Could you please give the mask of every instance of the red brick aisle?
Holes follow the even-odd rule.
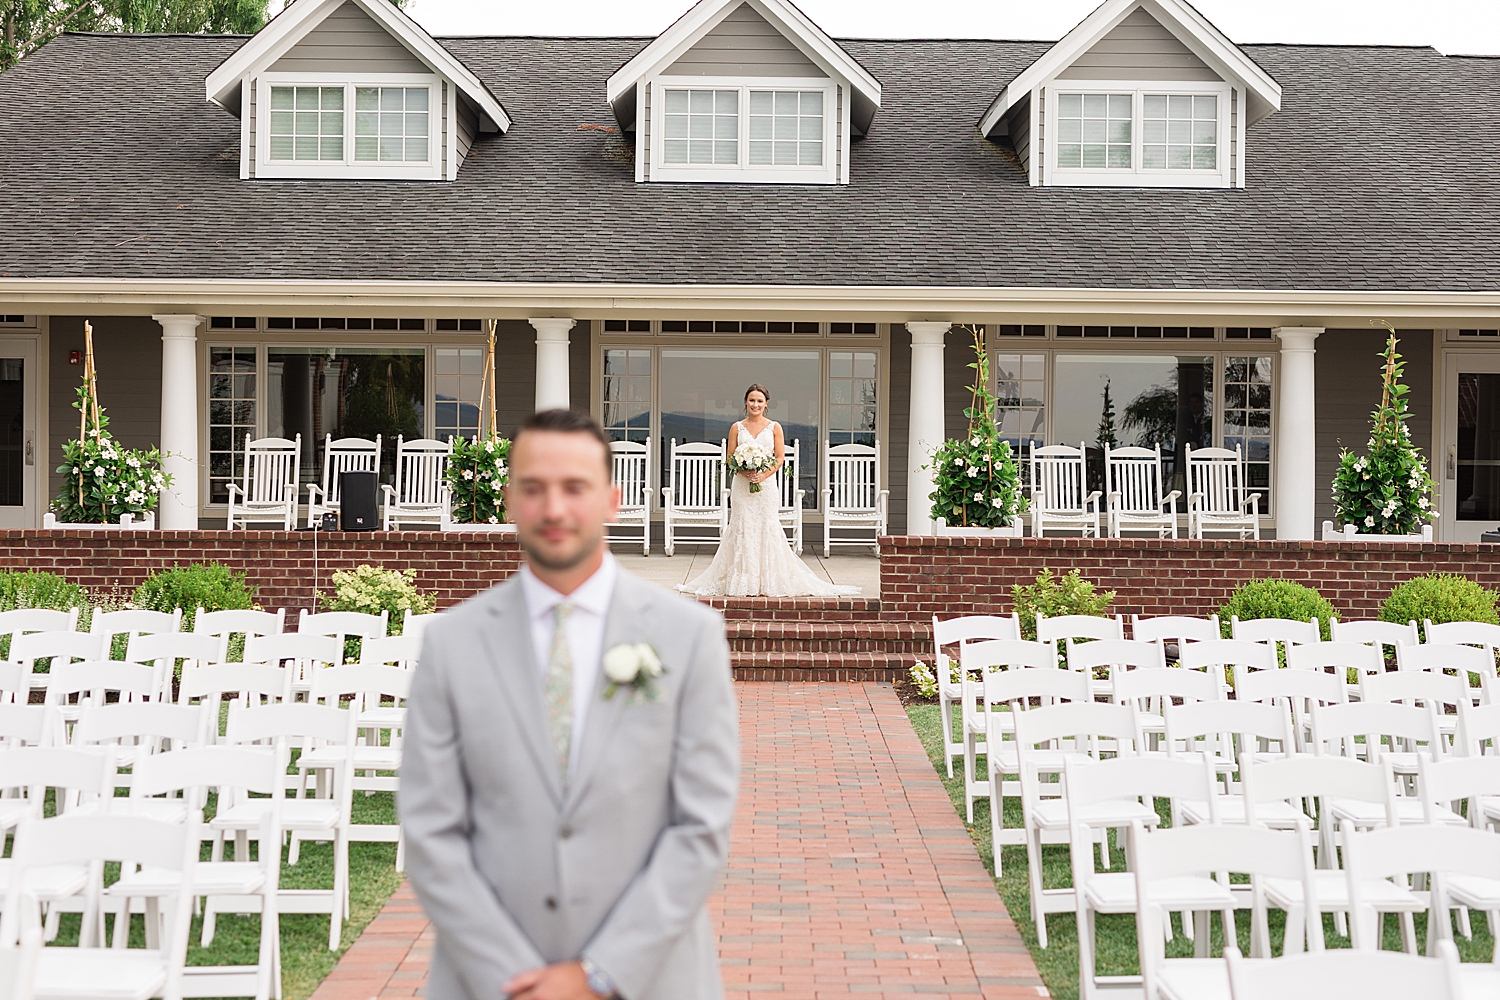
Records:
[[[797,998],[890,995],[951,1000],[1029,1000],[1046,995],[1034,966],[893,691],[886,685],[752,683],[740,685],[744,781],[728,872],[711,903],[729,1000],[770,992]],[[314,994],[314,1000],[356,1000],[413,995],[425,972],[431,934],[408,889],[402,888]]]

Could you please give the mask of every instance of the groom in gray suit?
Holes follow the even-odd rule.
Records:
[[[517,528],[526,563],[516,576],[455,608],[428,629],[409,699],[400,798],[411,880],[437,932],[426,993],[429,1000],[579,1000],[617,996],[625,1000],[713,1000],[723,994],[706,902],[725,863],[738,785],[737,713],[722,620],[714,611],[634,577],[616,564],[604,541],[604,527],[617,512],[608,444],[597,424],[584,413],[555,409],[529,417],[514,440],[506,507]]]

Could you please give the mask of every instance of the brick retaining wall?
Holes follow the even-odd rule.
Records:
[[[133,532],[0,530],[0,569],[50,570],[88,588],[117,589],[127,595],[155,570],[208,561],[222,563],[246,575],[261,604],[268,609],[312,607],[314,590],[331,591],[331,573],[367,563],[395,569],[416,568],[418,586],[437,595],[439,608],[448,607],[509,576],[519,567],[519,549],[512,535],[483,532],[397,532],[341,533],[265,531],[234,532],[209,530]]]
[[[1117,613],[1206,615],[1218,611],[1239,584],[1274,577],[1318,588],[1343,618],[1373,618],[1392,587],[1413,577],[1435,571],[1459,573],[1491,588],[1500,587],[1500,546],[1456,543],[1349,543],[1310,541],[1276,541],[1035,538],[948,538],[897,536],[881,539],[881,607],[884,620],[930,620],[931,616],[1011,611],[1010,587],[1032,582],[1039,571],[1049,567],[1060,574],[1074,568],[1100,588],[1118,592],[1113,608]]]

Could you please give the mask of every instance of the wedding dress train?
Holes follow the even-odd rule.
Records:
[[[832,585],[815,574],[790,547],[779,519],[779,501],[774,478],[766,482],[762,490],[753,493],[745,476],[733,475],[729,525],[709,568],[695,579],[678,587],[680,591],[699,596],[832,597],[858,595],[858,587]],[[774,448],[774,422],[753,437],[770,451]],[[736,448],[748,433],[739,422],[733,428]]]

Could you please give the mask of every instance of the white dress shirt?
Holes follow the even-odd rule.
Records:
[[[521,585],[530,621],[531,639],[537,670],[545,686],[556,622],[555,607],[564,601],[574,606],[566,622],[567,635],[573,666],[572,708],[573,714],[569,775],[573,774],[578,758],[577,748],[582,740],[585,720],[601,665],[605,623],[618,575],[618,565],[611,553],[606,550],[600,568],[570,595],[563,595],[544,583],[525,564],[520,571]]]

